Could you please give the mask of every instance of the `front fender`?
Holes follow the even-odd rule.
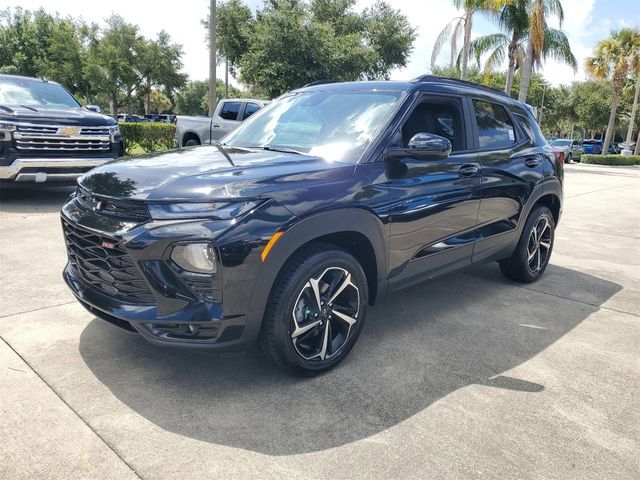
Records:
[[[341,208],[314,214],[297,220],[292,224],[286,226],[283,234],[273,246],[269,252],[259,271],[251,298],[247,319],[247,328],[252,330],[246,334],[258,335],[271,290],[279,272],[293,253],[309,242],[330,234],[345,232],[355,232],[364,235],[372,245],[375,255],[378,283],[376,287],[379,296],[385,295],[387,282],[388,240],[388,228],[375,214],[364,208]]]

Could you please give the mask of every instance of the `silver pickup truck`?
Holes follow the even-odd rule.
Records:
[[[211,140],[218,140],[232,130],[244,120],[265,106],[269,102],[264,100],[250,99],[222,99],[218,104],[213,117],[178,116],[176,124],[176,142],[179,147],[198,145],[210,143]]]

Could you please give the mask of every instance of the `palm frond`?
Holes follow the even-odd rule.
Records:
[[[485,63],[483,78],[483,82],[485,85],[489,85],[490,77],[492,72],[504,62],[505,56],[505,45],[500,45],[490,54]]]
[[[443,46],[447,42],[450,37],[452,28],[452,23],[454,22],[449,22],[443,29],[439,34],[434,44],[432,52],[431,61],[431,69],[436,65],[437,58],[441,51]]]
[[[572,67],[574,71],[577,71],[578,62],[571,50],[568,38],[562,31],[556,29],[548,28],[545,32],[543,49],[542,54],[545,59],[550,57],[560,61]]]
[[[505,34],[499,33],[495,33],[476,38],[470,44],[469,55],[475,57],[477,62],[479,63],[481,57],[490,51],[500,47],[508,46],[510,39]]]

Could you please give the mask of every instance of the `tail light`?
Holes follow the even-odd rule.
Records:
[[[563,166],[565,162],[565,153],[561,151],[554,151],[554,153],[556,160],[560,162]]]

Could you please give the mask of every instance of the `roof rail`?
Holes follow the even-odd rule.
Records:
[[[300,88],[304,88],[312,86],[320,85],[324,84],[335,83],[333,80],[323,79],[319,79],[321,80],[317,80],[304,85]]]
[[[426,74],[415,78],[410,81],[417,83],[422,82],[430,82],[437,83],[454,84],[458,84],[467,85],[472,87],[486,90],[506,97],[511,98],[511,96],[501,90],[490,87],[473,82],[464,80],[447,77],[441,77],[433,75]]]

